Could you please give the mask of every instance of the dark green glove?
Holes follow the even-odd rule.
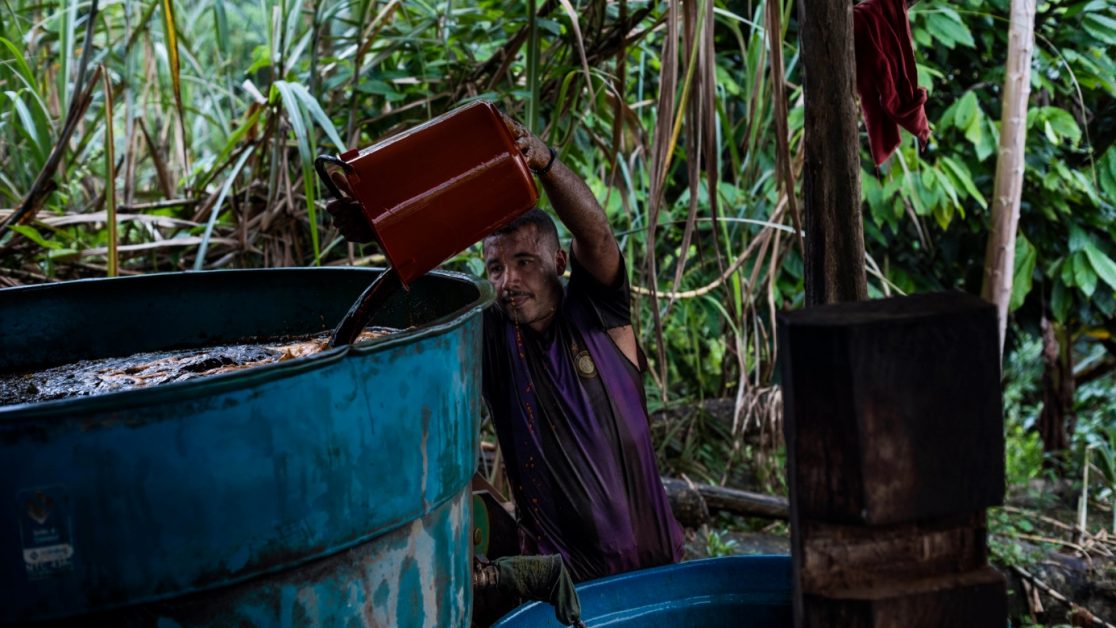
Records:
[[[500,587],[524,598],[547,602],[555,607],[556,618],[565,625],[580,625],[580,602],[576,591],[560,555],[547,556],[509,556],[496,559],[492,564],[498,569]]]

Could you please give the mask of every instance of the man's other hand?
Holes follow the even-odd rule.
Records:
[[[500,112],[505,124],[511,133],[517,146],[525,157],[528,167],[533,171],[543,170],[550,161],[550,150],[546,143],[531,132],[519,122],[507,115]]]
[[[365,243],[374,240],[374,234],[370,225],[364,216],[361,205],[353,199],[349,198],[330,201],[326,207],[327,212],[332,216],[334,224],[346,240],[358,243]]]

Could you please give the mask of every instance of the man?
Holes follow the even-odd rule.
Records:
[[[497,292],[497,303],[484,313],[483,391],[492,414],[523,531],[521,547],[525,553],[561,554],[575,581],[674,562],[682,557],[682,532],[671,512],[656,466],[642,385],[641,358],[630,319],[630,296],[623,261],[604,212],[584,182],[557,158],[544,142],[509,119],[517,144],[573,239],[569,256],[560,246],[554,221],[537,208],[483,240],[486,271]],[[332,203],[328,208],[346,237],[366,239],[369,235],[343,204]],[[567,286],[560,280],[569,265],[572,272]]]

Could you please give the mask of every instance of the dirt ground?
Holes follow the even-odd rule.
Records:
[[[1072,483],[1037,480],[1025,487],[1014,488],[1009,494],[1007,506],[991,514],[989,543],[998,558],[997,565],[1009,578],[1009,613],[1023,625],[1116,625],[1116,537],[1113,533],[1112,506],[1090,500],[1086,513],[1086,525],[1080,528],[1078,505],[1080,494]]]

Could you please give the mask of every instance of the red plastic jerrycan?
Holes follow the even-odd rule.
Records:
[[[360,204],[387,259],[405,285],[533,207],[539,197],[532,174],[495,106],[480,100],[455,110],[364,149],[347,151],[338,157],[320,156],[316,163],[319,175],[338,199],[345,187]]]

